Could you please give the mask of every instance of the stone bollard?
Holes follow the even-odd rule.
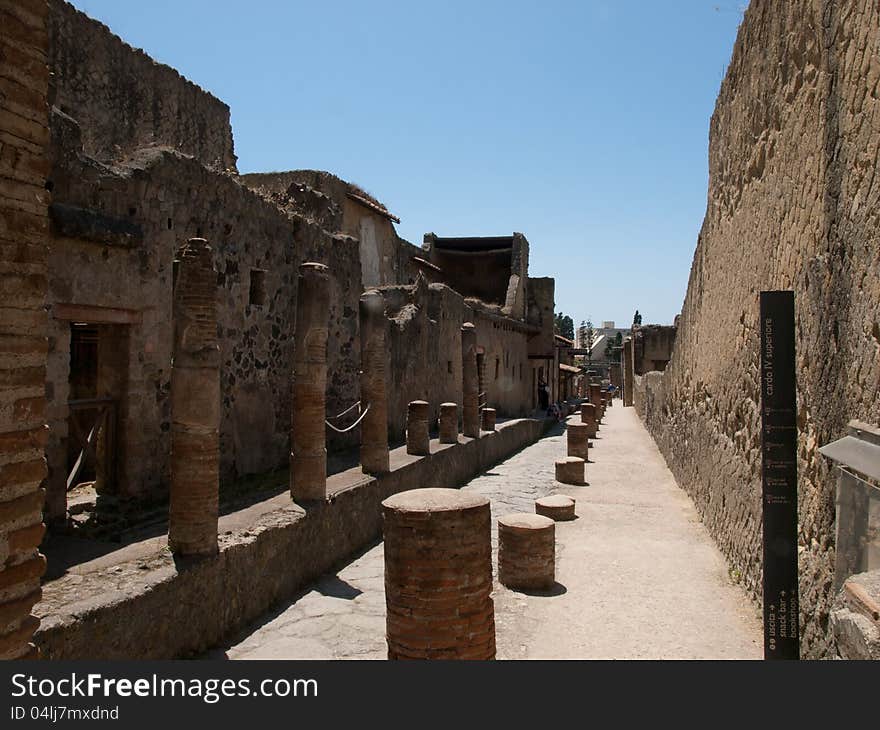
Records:
[[[456,403],[447,402],[440,405],[439,426],[439,441],[446,444],[458,442],[458,407]]]
[[[598,417],[598,421],[601,422],[604,417],[606,409],[606,401],[604,398],[600,398],[599,405]]]
[[[408,407],[406,429],[406,450],[408,454],[422,456],[430,455],[429,412],[429,405],[428,401],[417,400],[409,403]]]
[[[583,424],[587,426],[587,434],[588,438],[595,438],[597,434],[596,411],[596,407],[591,403],[585,403],[581,405],[581,420]]]
[[[496,410],[492,408],[483,408],[481,411],[481,429],[484,431],[496,431]]]
[[[553,495],[537,499],[535,503],[536,513],[557,521],[569,521],[575,519],[575,500],[569,496],[563,495]]]
[[[386,320],[384,312],[384,299],[379,291],[371,290],[360,296],[359,307],[361,354],[361,372],[360,383],[362,408],[369,408],[360,425],[361,433],[360,455],[363,472],[371,474],[384,473],[390,471],[390,462],[388,440],[388,407],[386,385],[386,344],[385,340]]]
[[[498,576],[499,582],[509,588],[515,589],[538,590],[551,588],[555,583],[555,523],[553,519],[542,515],[525,513],[508,515],[498,518]]]
[[[479,382],[477,364],[476,326],[469,322],[465,322],[461,327],[463,397],[462,432],[466,437],[479,438],[480,434],[479,391]]]
[[[389,659],[495,659],[495,623],[492,597],[491,528],[490,504],[484,497],[453,489],[422,488],[396,494],[383,502],[386,615],[386,633]]]
[[[572,422],[567,423],[567,455],[569,456],[582,458],[585,462],[588,461],[589,443],[588,431],[589,429],[588,424]]]
[[[577,485],[585,485],[585,460],[582,458],[569,456],[555,462],[555,477],[557,481],[568,484]]]
[[[317,263],[307,262],[300,265],[297,294],[296,329],[294,335],[294,373],[291,442],[291,496],[296,500],[326,499],[326,412],[327,346],[330,298],[330,282],[328,266]]]
[[[173,293],[173,360],[171,378],[171,473],[168,544],[171,551],[178,555],[208,555],[218,552],[219,474],[220,379],[220,354],[217,339],[216,275],[211,248],[205,239],[192,238],[177,251],[178,271]]]

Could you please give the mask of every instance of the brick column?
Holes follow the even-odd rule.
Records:
[[[297,295],[296,329],[294,336],[294,374],[291,443],[291,496],[297,500],[322,499],[326,498],[326,404],[327,348],[330,296],[330,282],[328,266],[307,262],[300,265]]]
[[[47,284],[48,240],[48,195],[44,186],[49,170],[47,151],[49,140],[47,100],[48,83],[46,17],[46,2],[21,3],[15,0],[0,0],[0,25],[4,39],[0,59],[0,149],[0,263],[0,394],[0,659],[37,658],[38,652],[30,640],[40,621],[29,613],[41,596],[40,582],[46,563],[38,548],[45,530],[42,519],[44,492],[41,486],[47,472],[44,450],[48,435],[45,396],[48,322],[45,307]]]
[[[429,414],[429,402],[418,400],[409,403],[408,407],[406,427],[406,450],[408,454],[422,456],[430,455]]]
[[[479,389],[479,383],[477,366],[476,331],[473,323],[465,322],[461,329],[462,359],[463,416],[462,432],[466,437],[479,438],[480,434]]]
[[[551,588],[555,583],[555,523],[553,519],[539,514],[507,514],[498,519],[498,581],[510,589],[542,590]]]
[[[458,443],[458,407],[456,403],[448,403],[441,403],[440,409],[439,422],[439,439],[440,443]]]
[[[485,431],[496,431],[496,410],[492,408],[483,408],[481,411],[481,428]]]
[[[633,407],[633,344],[631,339],[625,340],[622,352],[623,366],[623,406],[628,407]]]
[[[595,438],[597,433],[596,412],[596,407],[591,403],[583,403],[581,406],[581,422],[587,426],[587,434],[588,438]]]
[[[171,384],[172,427],[171,482],[168,543],[172,552],[181,555],[206,555],[216,553],[219,504],[220,353],[217,338],[217,288],[212,249],[203,238],[191,238],[177,253],[178,268],[174,287],[173,304],[174,333]]]
[[[566,427],[567,435],[567,455],[582,458],[585,462],[588,460],[589,440],[589,426],[585,423],[577,423],[573,421],[568,423]]]
[[[489,502],[484,497],[452,489],[425,488],[406,491],[383,501],[386,609],[386,627],[389,659],[495,659],[494,605],[491,597],[492,576]]]
[[[388,472],[390,468],[388,437],[388,407],[386,387],[386,320],[384,312],[384,299],[379,291],[371,290],[361,296],[359,306],[361,354],[361,373],[360,384],[362,408],[370,407],[361,423],[361,442],[360,453],[362,469],[365,473],[375,474]]]

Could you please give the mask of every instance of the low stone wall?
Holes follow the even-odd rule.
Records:
[[[498,430],[477,440],[460,438],[460,444],[444,445],[432,439],[430,457],[409,457],[402,448],[391,452],[391,472],[372,479],[355,469],[332,476],[328,481],[329,501],[300,506],[291,502],[287,492],[220,519],[220,553],[214,557],[193,561],[175,560],[162,541],[154,541],[152,550],[121,549],[138,556],[114,561],[110,555],[96,561],[93,571],[82,567],[44,586],[43,599],[36,608],[43,621],[35,640],[47,659],[154,659],[191,656],[217,645],[273,606],[295,595],[310,581],[333,568],[381,536],[381,502],[390,495],[413,488],[458,486],[541,436],[552,421],[523,419],[498,424]]]

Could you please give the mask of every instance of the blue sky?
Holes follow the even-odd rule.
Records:
[[[706,207],[708,126],[718,89],[728,63],[745,3],[720,0],[497,1],[481,0],[335,2],[268,0],[74,0],[74,5],[229,104],[240,172],[311,168],[327,169],[366,188],[401,218],[400,234],[419,246],[427,230],[442,235],[501,235],[521,230],[531,243],[530,274],[556,277],[556,308],[575,319],[612,320],[628,326],[637,307],[646,322],[669,323],[681,308],[696,239]]]

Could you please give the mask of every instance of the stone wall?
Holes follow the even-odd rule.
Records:
[[[71,319],[114,323],[126,329],[123,378],[108,395],[120,398],[118,484],[122,496],[159,496],[167,485],[170,422],[171,292],[174,252],[188,237],[205,237],[213,248],[218,276],[218,319],[221,354],[221,476],[223,480],[285,467],[289,452],[292,357],[297,268],[302,261],[313,260],[330,265],[332,278],[327,414],[337,414],[359,399],[359,348],[357,336],[357,304],[361,289],[357,240],[323,231],[316,223],[286,213],[227,175],[219,174],[191,158],[166,149],[148,148],[111,168],[87,156],[78,146],[79,124],[62,114],[53,117],[53,229],[49,299],[52,307],[49,371],[51,438],[49,450],[53,515],[63,514],[62,482],[66,474],[67,409]],[[329,446],[334,451],[357,445],[357,432],[330,435]]]
[[[41,483],[47,471],[43,451],[47,433],[45,421],[46,321],[45,307],[47,274],[48,196],[46,191],[48,131],[47,106],[48,83],[46,14],[46,0],[0,0],[0,143],[0,660],[36,656],[30,640],[40,621],[30,612],[41,596],[40,579],[45,569],[45,559],[38,550],[44,531],[41,513],[44,499]]]
[[[874,2],[753,0],[745,15],[711,123],[709,203],[695,253],[673,356],[662,378],[649,380],[641,400],[648,424],[680,485],[692,496],[703,519],[730,562],[731,570],[757,599],[761,591],[761,485],[758,297],[761,290],[790,288],[796,292],[799,453],[799,521],[802,646],[807,657],[824,655],[834,559],[834,476],[816,448],[844,435],[849,419],[880,422],[880,284],[880,180],[876,175],[880,142],[880,7]]]
[[[389,351],[388,373],[389,377],[389,433],[392,443],[404,440],[407,405],[412,399],[429,401],[431,424],[439,417],[439,405],[444,402],[462,404],[461,325],[469,321],[475,324],[478,348],[482,348],[486,363],[485,386],[487,405],[497,409],[499,417],[519,417],[527,414],[531,408],[527,329],[524,324],[490,311],[479,301],[465,298],[444,284],[429,284],[421,278],[413,286],[382,287],[389,327],[386,339]]]
[[[236,170],[229,106],[186,79],[173,69],[155,61],[143,52],[126,44],[101,23],[93,20],[63,0],[49,0],[50,66],[53,72],[50,102],[82,124],[84,146],[87,153],[104,162],[119,159],[136,149],[151,145],[164,145],[193,156],[212,168]]]

